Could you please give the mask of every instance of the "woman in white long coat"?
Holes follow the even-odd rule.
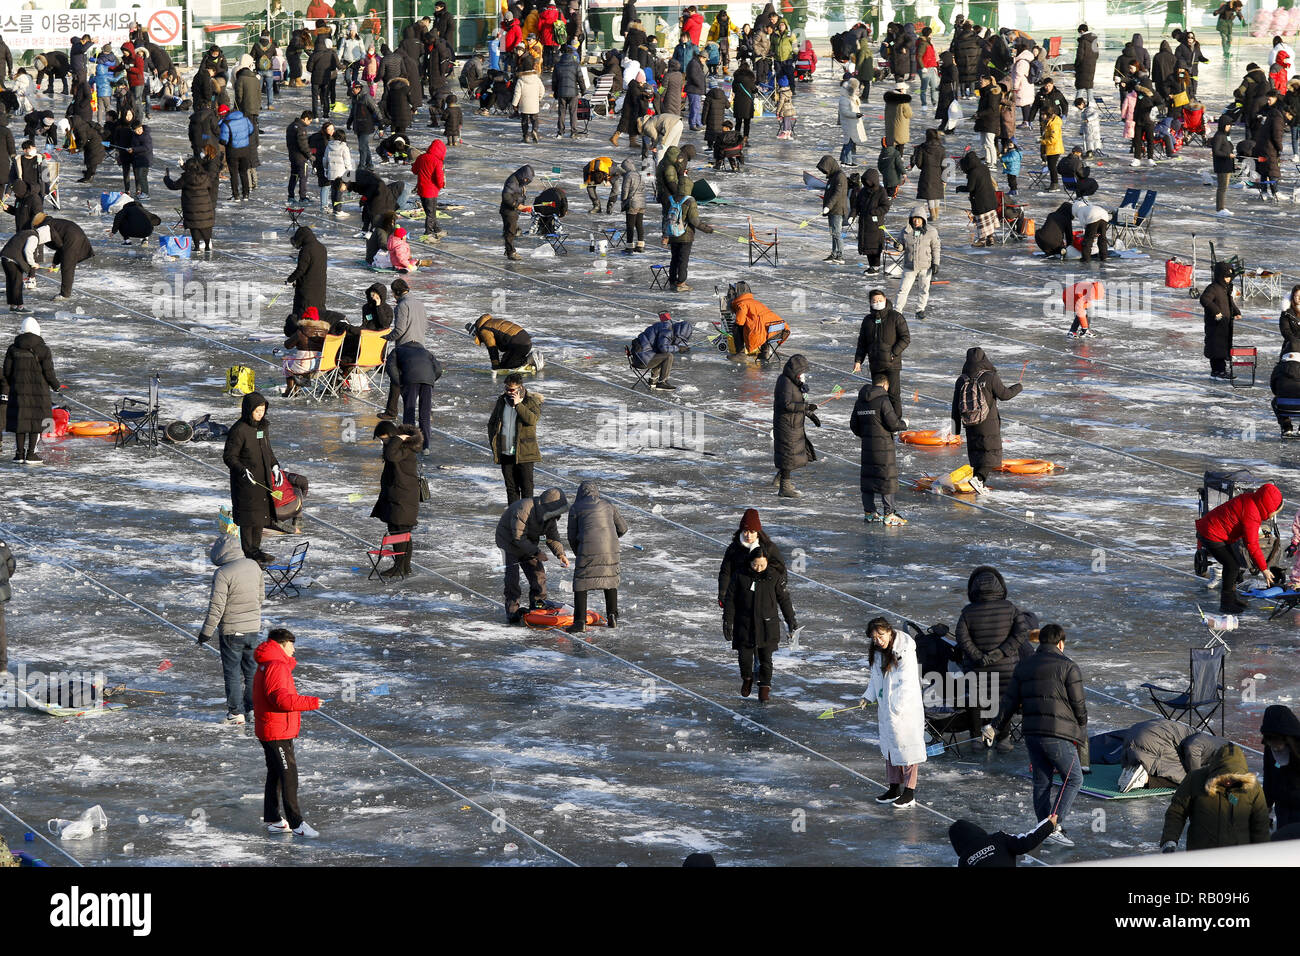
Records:
[[[886,762],[888,790],[875,798],[879,804],[892,803],[897,810],[914,806],[919,765],[926,761],[923,700],[915,642],[908,634],[896,632],[884,617],[872,619],[868,626],[870,678],[864,697],[869,702],[878,703],[879,746]]]
[[[854,159],[857,146],[867,143],[865,126],[863,122],[859,92],[861,83],[856,79],[850,79],[841,84],[842,92],[838,101],[838,112],[839,124],[843,131],[845,142],[841,149],[840,160],[841,166],[856,166]]]

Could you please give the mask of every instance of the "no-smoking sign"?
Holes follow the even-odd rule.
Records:
[[[146,25],[146,31],[154,42],[163,46],[170,45],[176,42],[181,32],[181,20],[177,10],[170,8],[166,8],[154,12],[149,18]]]

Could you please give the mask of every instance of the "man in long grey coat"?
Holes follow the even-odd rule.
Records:
[[[219,643],[227,702],[226,725],[241,725],[253,719],[253,684],[257,666],[253,656],[261,631],[261,611],[264,594],[262,569],[258,562],[245,556],[238,534],[222,534],[211,547],[210,560],[217,568],[213,578],[208,610],[197,640],[201,644],[208,642],[219,628]]]
[[[574,620],[568,631],[572,633],[583,633],[587,620],[587,590],[599,589],[604,590],[607,625],[615,628],[618,615],[617,594],[620,578],[619,539],[627,532],[627,525],[617,507],[611,502],[601,497],[596,482],[588,480],[581,483],[568,517],[567,538],[574,557]]]

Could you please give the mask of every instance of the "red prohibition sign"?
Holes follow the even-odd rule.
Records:
[[[146,26],[146,30],[153,40],[161,45],[171,44],[179,36],[181,25],[179,16],[175,10],[168,8],[157,11],[150,16]]]

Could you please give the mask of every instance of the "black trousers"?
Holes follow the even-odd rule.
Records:
[[[499,358],[499,367],[505,369],[512,369],[521,368],[525,366],[531,353],[531,346],[512,346],[501,351]]]
[[[879,369],[871,368],[870,373],[873,381],[878,374],[885,374],[889,377],[888,393],[897,415],[902,418],[903,413],[901,399],[901,369],[897,368]]]
[[[746,138],[750,137],[750,129],[752,121],[752,107],[744,116],[736,116],[735,125],[735,130],[742,136]]]
[[[437,201],[436,197],[420,197],[420,202],[425,215],[425,232],[434,235],[439,235],[441,231],[437,223],[436,216]]]
[[[503,226],[503,237],[506,255],[514,254],[515,250],[514,238],[518,230],[519,213],[515,210],[501,211]]]
[[[587,611],[587,598],[588,592],[584,590],[575,590],[573,596],[574,624],[585,624]],[[606,616],[612,618],[618,618],[617,588],[607,588],[602,590],[604,591]]]
[[[307,199],[307,178],[305,161],[294,159],[290,163],[290,171],[288,183],[288,198],[291,203],[294,198],[295,184],[298,188],[299,198],[304,203]]]
[[[247,156],[236,154],[234,150],[227,150],[227,162],[231,179],[231,192],[232,198],[247,198],[249,194],[250,180],[249,175],[250,171],[249,160]]]
[[[149,186],[148,181],[149,171],[149,167],[145,166],[132,166],[136,192],[139,193],[148,193]]]
[[[193,250],[191,251],[197,251],[200,244],[206,247],[210,246],[212,229],[204,229],[190,228]]]
[[[4,602],[0,602],[0,672],[7,670],[7,639],[5,627],[5,613]]]
[[[1233,548],[1226,544],[1198,539],[1211,556],[1222,565],[1223,570],[1221,583],[1220,604],[1221,609],[1238,602],[1236,591],[1236,584],[1241,568]]]
[[[675,286],[687,282],[691,242],[680,242],[670,241],[671,257],[669,269],[669,283]]]
[[[267,771],[264,795],[264,821],[268,824],[277,823],[282,817],[293,829],[304,823],[298,803],[298,774],[293,740],[262,741]],[[279,810],[283,804],[283,813]]]
[[[635,238],[636,243],[643,244],[645,239],[644,228],[644,212],[639,213],[625,213],[625,242],[630,245]]]
[[[60,265],[61,286],[60,295],[66,297],[71,296],[74,282],[76,267],[76,262],[62,261]]]
[[[527,139],[531,136],[535,136],[538,128],[538,114],[532,114],[520,113],[521,131],[523,138]]]
[[[6,292],[6,303],[11,306],[23,306],[23,286],[24,270],[15,263],[7,259],[3,263]]]
[[[511,504],[522,498],[532,497],[534,493],[534,462],[520,463],[515,460],[515,456],[503,454],[500,458],[500,465],[507,493],[507,503]]]
[[[253,558],[261,549],[263,531],[262,527],[253,527],[245,524],[240,526],[241,547],[246,558]]]
[[[568,123],[570,131],[576,133],[577,97],[562,97],[557,99],[557,132],[561,133],[565,132],[565,117],[568,116]]]
[[[1097,243],[1098,255],[1101,261],[1106,261],[1109,254],[1109,249],[1106,220],[1088,224],[1085,229],[1082,241],[1082,261],[1087,262],[1091,260],[1091,251],[1094,241]]]
[[[754,663],[757,656],[759,666],[757,682],[760,687],[771,685],[773,671],[772,650],[765,648],[742,647],[738,651],[739,666],[742,680],[751,680],[754,676]]]

